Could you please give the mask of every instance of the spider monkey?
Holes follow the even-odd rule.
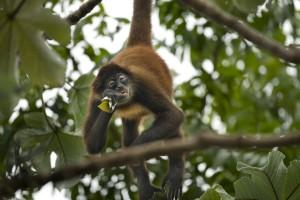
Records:
[[[123,146],[128,146],[139,145],[157,140],[181,137],[180,126],[183,120],[183,112],[172,103],[172,78],[169,70],[166,64],[154,50],[151,43],[151,14],[152,0],[134,0],[134,9],[129,36],[126,47],[119,53],[107,64],[101,68],[92,85],[91,93],[89,101],[89,109],[84,128],[84,139],[87,150],[90,154],[95,154],[100,152],[105,145],[106,141],[108,124],[113,114],[114,113],[121,117],[123,126]],[[176,200],[181,198],[184,163],[183,155],[177,153],[168,155],[169,159],[169,167],[168,172],[164,179],[161,189],[152,185],[149,179],[148,172],[143,161],[130,166],[131,170],[136,178],[139,190],[139,196],[141,200],[147,200],[152,198],[155,192],[164,192],[168,200]],[[116,110],[112,113],[103,112],[97,107],[103,97],[109,97],[117,100]],[[156,118],[151,126],[140,134],[138,132],[138,127],[143,117],[150,114]]]

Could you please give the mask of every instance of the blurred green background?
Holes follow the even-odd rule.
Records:
[[[44,2],[36,0],[14,1],[0,0],[0,180],[6,177],[20,176],[24,173],[34,174],[42,172],[49,172],[53,169],[86,159],[87,155],[82,142],[81,133],[82,122],[85,116],[90,84],[99,67],[110,59],[122,47],[130,22],[127,17],[114,17],[105,10],[110,1],[105,1],[77,24],[71,27],[59,17],[77,8],[82,2],[74,0],[49,0]],[[223,134],[273,134],[295,132],[300,129],[300,95],[299,66],[288,63],[257,47],[234,32],[217,23],[208,20],[200,14],[195,14],[184,5],[176,1],[164,1],[160,0],[155,3],[153,14],[156,25],[153,29],[158,25],[168,34],[161,36],[155,33],[153,39],[155,47],[158,51],[171,53],[183,72],[187,66],[191,72],[188,78],[177,81],[174,89],[176,103],[185,113],[184,131],[186,138],[203,130],[212,129]],[[242,176],[237,169],[237,162],[241,161],[254,166],[263,166],[267,161],[269,149],[228,150],[224,149],[209,148],[205,150],[193,152],[187,155],[185,178],[183,189],[183,200],[199,199],[203,192],[215,184],[219,184],[233,197],[235,193],[233,182]],[[214,0],[210,1],[225,11],[239,18],[264,35],[275,40],[283,45],[296,47],[300,40],[300,2],[296,0],[266,0],[244,1],[230,0]],[[137,188],[126,166],[102,170],[97,173],[87,175],[81,180],[71,180],[55,187],[59,190],[63,190],[67,199],[137,199]],[[148,160],[148,164],[154,184],[160,185],[167,168],[167,161],[165,157]],[[105,152],[112,152],[119,148],[122,135],[120,119],[114,119],[109,128],[109,139]],[[300,149],[295,147],[278,148],[286,155],[285,164],[299,158]],[[19,199],[32,199],[36,190],[28,190],[18,192]],[[171,66],[175,80],[182,75]],[[130,8],[133,1],[126,1]],[[210,199],[226,199],[219,197],[213,197]],[[118,3],[112,2],[117,10]],[[168,64],[174,62],[167,59]]]

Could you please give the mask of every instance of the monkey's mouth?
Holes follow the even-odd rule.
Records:
[[[121,89],[123,90],[119,91],[112,97],[113,101],[115,101],[117,104],[118,105],[122,104],[127,103],[130,98],[130,93],[128,89]]]

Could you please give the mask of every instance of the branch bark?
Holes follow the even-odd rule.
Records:
[[[66,20],[72,25],[76,24],[78,21],[90,12],[91,12],[93,8],[97,5],[103,1],[101,0],[88,0],[79,7],[79,9],[68,15],[65,19]]]
[[[257,45],[257,46],[268,51],[274,55],[286,61],[299,64],[300,62],[300,50],[295,48],[287,48],[275,41],[271,39],[266,37],[262,34],[249,26],[248,24],[242,23],[240,19],[231,15],[212,5],[206,0],[181,0],[181,1],[202,14],[203,14],[214,21],[222,25],[224,25],[240,34],[241,36]]]
[[[204,149],[212,147],[218,147],[231,149],[232,148],[266,148],[296,145],[300,145],[300,133],[265,137],[261,136],[247,136],[239,135],[237,136],[221,135],[206,132],[208,133],[200,133],[192,137],[187,138],[159,141],[125,149],[115,152],[93,157],[79,164],[65,167],[57,170],[50,174],[42,174],[34,176],[29,175],[0,182],[0,196],[8,196],[14,194],[18,189],[22,189],[40,187],[46,183],[51,181],[51,182],[56,183],[76,177],[89,173],[96,172],[102,168],[110,168],[116,166],[120,166],[131,163],[136,162],[140,160],[171,153],[184,152],[188,152],[200,149]]]

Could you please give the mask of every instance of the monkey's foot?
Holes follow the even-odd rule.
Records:
[[[159,194],[162,194],[162,190],[160,188],[150,185],[146,188],[145,188],[141,191],[140,192],[140,200],[158,200],[157,196],[159,196]]]
[[[161,191],[159,192],[155,192],[152,197],[151,200],[166,200],[166,198],[165,194]]]
[[[182,177],[175,173],[173,174],[169,173],[165,178],[162,185],[163,189],[163,193],[166,195],[167,199],[168,200],[180,200],[182,196]]]

